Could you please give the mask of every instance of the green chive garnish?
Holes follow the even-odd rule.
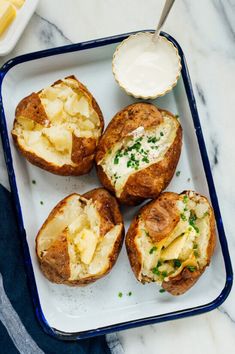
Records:
[[[175,267],[179,268],[181,265],[181,261],[177,259],[176,259],[172,262],[174,263],[174,267]]]
[[[187,266],[187,268],[190,272],[194,272],[196,268],[195,266]]]
[[[153,252],[154,252],[158,249],[156,248],[158,247],[154,246],[150,249],[149,254],[153,254]]]
[[[160,288],[159,293],[163,293],[167,291],[165,289],[161,289]]]

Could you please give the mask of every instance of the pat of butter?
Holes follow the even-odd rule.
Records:
[[[26,0],[7,0],[9,1],[14,5],[19,8],[21,8],[23,5],[25,1]]]
[[[0,0],[0,35],[5,31],[14,19],[16,15],[16,10],[14,6],[10,3],[9,2],[4,0]]]

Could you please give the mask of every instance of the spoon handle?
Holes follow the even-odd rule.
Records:
[[[161,29],[165,22],[171,9],[173,5],[175,0],[166,0],[165,3],[164,7],[162,11],[160,19],[154,34],[153,36],[153,40],[155,43],[158,39]]]

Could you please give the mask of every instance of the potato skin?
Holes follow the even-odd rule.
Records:
[[[65,284],[69,286],[85,286],[95,281],[108,274],[115,264],[121,249],[124,237],[124,229],[122,216],[120,212],[118,204],[115,197],[111,196],[109,192],[102,188],[98,188],[90,191],[81,196],[87,199],[92,199],[92,201],[96,202],[97,210],[101,217],[101,236],[104,236],[115,224],[122,224],[122,229],[114,244],[112,253],[109,257],[109,263],[108,267],[104,273],[85,277],[77,280],[69,280],[70,274],[69,257],[67,243],[67,236],[62,234],[58,238],[48,249],[46,256],[42,257],[40,255],[38,244],[41,231],[45,228],[49,221],[51,221],[60,211],[66,203],[67,199],[72,195],[68,196],[58,203],[51,212],[39,231],[36,237],[36,252],[41,270],[48,280],[54,283],[61,284]]]
[[[51,163],[31,152],[25,150],[19,143],[17,135],[12,132],[12,136],[14,143],[23,156],[31,163],[36,166],[54,174],[65,176],[77,176],[87,174],[92,169],[94,161],[96,148],[98,141],[93,138],[79,138],[73,135],[73,144],[71,158],[74,164],[65,164],[61,166]],[[13,130],[14,128],[18,117],[22,115],[27,118],[31,119],[40,124],[46,127],[51,126],[50,121],[40,100],[39,95],[40,91],[36,93],[35,92],[26,97],[21,100],[16,108],[15,117],[16,115],[13,125]],[[80,82],[77,79],[74,75],[64,78],[76,80],[79,86],[79,90],[88,98],[93,108],[98,115],[100,122],[101,134],[104,128],[104,118],[99,106],[95,99],[88,89]],[[54,86],[62,82],[62,80],[58,80],[50,86]]]
[[[177,129],[176,136],[173,143],[166,153],[164,159],[160,161],[130,175],[125,185],[121,194],[118,198],[121,203],[129,205],[135,205],[139,204],[146,199],[156,198],[167,186],[170,182],[173,176],[180,156],[182,143],[182,126],[179,124]],[[109,149],[113,147],[118,142],[128,134],[140,126],[147,128],[160,124],[163,120],[161,113],[165,112],[174,119],[176,119],[173,114],[165,110],[160,109],[149,103],[144,103],[136,103],[128,106],[116,114],[107,127],[98,145],[96,155],[96,165],[98,177],[105,188],[115,194],[115,189],[110,180],[99,163],[103,158]]]
[[[179,211],[177,214],[175,203],[178,199],[179,195],[171,192],[162,192],[159,198],[148,203],[142,207],[132,221],[127,233],[125,242],[128,256],[132,270],[138,280],[144,283],[153,281],[151,279],[141,274],[141,254],[135,243],[135,239],[138,233],[138,225],[140,218],[146,222],[150,220],[154,221],[154,216],[157,227],[155,231],[150,237],[154,237],[157,243],[167,236],[175,227],[175,222],[179,220]],[[196,270],[192,272],[185,267],[176,277],[171,277],[169,281],[163,281],[162,288],[164,289],[173,295],[181,295],[191,288],[196,282],[209,264],[214,251],[216,242],[215,227],[215,219],[212,207],[210,207],[210,235],[207,250],[207,264],[201,269]],[[151,233],[151,229],[146,229]],[[180,194],[187,193],[185,191]],[[201,196],[197,192],[196,195]],[[203,196],[207,201],[207,198]]]

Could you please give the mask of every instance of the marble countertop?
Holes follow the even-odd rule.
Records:
[[[235,241],[232,220],[235,214],[235,189],[233,185],[235,178],[235,141],[233,134],[235,127],[234,85],[235,69],[235,21],[235,0],[224,1],[220,0],[181,0],[176,2],[163,30],[174,36],[182,47],[186,56],[198,106],[199,113],[216,186],[226,233],[229,245],[231,258],[235,259]],[[23,53],[122,33],[136,30],[154,28],[164,2],[163,0],[121,0],[117,1],[113,0],[41,0],[37,9],[13,52],[6,57],[0,58],[0,65],[10,58]],[[234,352],[235,344],[235,291],[233,288],[229,297],[222,306],[212,312],[200,316],[119,332],[118,336],[126,354],[154,354],[163,350],[167,354],[175,353],[176,349],[182,354],[187,353],[196,354],[200,352],[208,354],[223,353],[229,354]],[[8,187],[4,161],[0,157],[0,182]]]

